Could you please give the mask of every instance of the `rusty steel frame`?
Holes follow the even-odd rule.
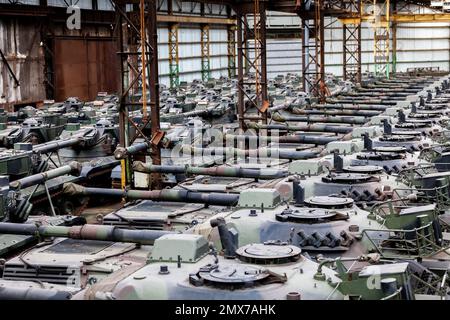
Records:
[[[344,79],[356,83],[361,83],[361,6],[361,0],[350,0],[345,2],[345,9],[350,12],[349,21],[343,23],[343,75]]]
[[[159,81],[157,35],[157,22],[156,18],[157,0],[143,0],[145,7],[143,19],[145,25],[142,30],[146,36],[142,36],[141,30],[133,21],[132,15],[135,11],[126,13],[125,9],[127,1],[112,0],[115,8],[116,18],[117,43],[120,59],[120,76],[121,80],[119,117],[120,139],[120,144],[125,147],[131,146],[136,139],[142,138],[149,144],[151,152],[149,154],[153,164],[161,164],[161,150],[159,141],[161,138],[159,96]],[[130,90],[139,86],[139,82],[148,84],[143,87],[148,88],[150,99],[149,103],[150,109],[150,118],[143,112],[143,124],[139,126],[129,116],[129,105],[137,105],[144,107],[147,103],[134,101]],[[132,159],[126,159],[122,165],[123,177],[122,187],[129,186],[133,181],[131,166]],[[160,175],[153,175],[151,188],[161,188]],[[135,66],[135,57],[140,55],[142,64]],[[138,52],[138,43],[143,43],[145,50]],[[130,127],[135,129],[136,133],[131,136]],[[145,160],[146,153],[137,156]],[[150,136],[148,136],[147,129],[150,123]],[[130,73],[134,73],[134,78],[130,79]],[[143,74],[149,75],[143,80]],[[129,3],[136,3],[130,0]],[[150,72],[145,72],[146,68]]]
[[[325,85],[325,62],[324,19],[323,0],[316,0],[313,7],[311,0],[301,0],[301,7],[299,15],[302,21],[302,78],[303,90],[307,93],[315,97],[318,97],[321,102],[325,101],[327,93],[327,89]],[[309,13],[313,12],[312,18]]]
[[[227,31],[227,45],[228,67],[228,74],[229,78],[234,78],[236,75],[236,26],[228,26]]]
[[[266,124],[268,116],[267,111],[269,106],[267,84],[267,58],[266,35],[266,11],[265,2],[259,3],[259,0],[255,0],[253,7],[253,12],[245,11],[239,6],[235,7],[237,18],[237,49],[238,53],[237,57],[238,63],[237,69],[238,75],[238,95],[237,112],[240,128],[244,130],[247,128],[245,123],[247,110],[248,111],[254,106],[259,114],[257,118]],[[253,97],[246,92],[246,86],[255,88],[255,96]],[[254,73],[254,79],[245,80],[245,73]],[[248,21],[252,18],[255,24],[251,27]],[[246,97],[250,108],[246,108],[245,101]],[[254,120],[255,116],[250,118]]]

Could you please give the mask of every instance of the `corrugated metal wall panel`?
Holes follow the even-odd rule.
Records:
[[[67,4],[71,5],[72,4],[77,6],[83,9],[92,9],[92,1],[78,1],[52,0],[47,0],[48,5],[50,6],[63,7],[67,7]]]
[[[45,95],[44,86],[43,87],[44,76],[42,67],[44,62],[41,54],[41,50],[39,44],[39,31],[31,21],[21,21],[21,23],[14,19],[2,19],[0,22],[0,46],[15,75],[23,84],[16,88],[14,82],[4,63],[0,60],[0,103],[32,102],[42,100]]]
[[[201,32],[200,27],[193,26],[191,27],[183,27],[179,28],[178,34],[179,44],[179,55],[180,61],[179,68],[181,81],[191,81],[195,79],[201,79]],[[228,74],[227,43],[227,33],[226,29],[217,26],[211,26],[210,31],[210,54],[211,76],[218,77]],[[170,83],[169,75],[169,45],[168,32],[167,27],[158,28],[159,45],[158,47],[159,53],[160,83],[167,85]],[[217,6],[214,10],[220,11],[221,6]]]
[[[414,24],[398,24],[397,29],[397,71],[406,71],[408,67],[421,66],[437,66],[444,70],[450,70],[450,28],[450,23],[418,23]],[[268,64],[269,76],[276,74],[292,72],[299,73],[301,69],[301,63],[292,63],[289,67],[285,66],[292,62],[291,58],[286,59],[284,64],[279,62],[285,57],[298,56],[298,60],[301,60],[301,38],[280,41],[268,39]],[[343,71],[343,46],[342,41],[343,37],[342,26],[337,20],[325,32],[325,57],[326,71],[341,76]],[[373,30],[367,23],[363,23],[361,47],[362,53],[362,71],[374,71],[373,58]],[[288,17],[277,14],[269,15],[269,24],[273,26],[287,26]],[[293,17],[292,27],[296,27],[300,21]],[[331,19],[325,18],[325,25],[330,25]]]

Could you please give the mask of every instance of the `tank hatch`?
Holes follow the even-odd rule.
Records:
[[[392,146],[381,146],[373,148],[373,151],[378,152],[380,152],[385,153],[383,152],[392,153],[404,153],[408,150],[404,147],[398,146],[400,147]]]
[[[333,173],[323,178],[322,177],[322,181],[326,183],[330,183],[351,184],[365,183],[370,182],[379,181],[379,178],[372,176],[372,175],[356,173]]]
[[[423,134],[419,131],[415,131],[410,130],[406,131],[392,131],[391,135],[393,136],[397,135],[406,136],[420,136]]]
[[[301,209],[290,210],[285,210],[281,213],[276,215],[276,220],[284,222],[285,221],[293,221],[304,222],[314,220],[327,220],[332,218],[336,216],[336,212],[333,212],[325,209],[319,208],[314,209],[308,208],[299,208]]]
[[[327,196],[317,196],[306,199],[305,202],[304,200],[305,205],[311,208],[315,208],[336,209],[350,208],[354,205],[354,200],[350,198],[331,197]]]
[[[283,264],[296,261],[301,258],[301,249],[295,246],[289,245],[286,243],[281,243],[269,242],[263,244],[259,243],[251,244],[238,248],[236,252],[237,257],[242,261],[247,263],[258,264]]]
[[[362,166],[347,166],[343,168],[343,171],[346,172],[353,173],[372,174],[378,174],[382,173],[384,169],[382,167],[373,165],[366,165]]]
[[[225,265],[210,264],[204,267],[203,267],[195,274],[191,274],[189,278],[190,283],[195,286],[211,286],[216,288],[227,289],[231,290],[236,289],[248,288],[266,284],[277,283],[282,283],[287,281],[286,276],[278,275],[271,272],[265,269],[254,266],[248,266],[236,264]]]

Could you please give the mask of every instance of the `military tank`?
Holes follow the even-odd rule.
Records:
[[[47,114],[39,117],[33,117],[25,119],[21,124],[16,125],[0,124],[0,146],[6,148],[12,148],[14,144],[20,142],[24,143],[28,142],[34,145],[52,141],[61,134],[67,122],[67,118],[63,117],[59,117],[54,115]]]
[[[80,143],[64,148],[58,149],[58,155],[62,160],[63,162],[76,161],[88,161],[92,159],[96,159],[108,157],[112,157],[119,140],[119,130],[118,125],[113,124],[111,121],[105,119],[101,119],[94,125],[83,127],[79,124],[73,123],[67,125],[65,130],[59,135],[59,141],[64,141],[76,139],[80,139]]]

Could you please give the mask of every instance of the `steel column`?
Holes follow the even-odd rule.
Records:
[[[126,2],[121,0],[114,3],[117,17],[118,47],[120,58],[120,74],[121,78],[119,119],[120,133],[120,145],[126,148],[133,144],[138,138],[146,141],[151,147],[150,155],[153,164],[161,164],[160,142],[163,136],[160,130],[159,87],[157,32],[157,22],[156,18],[157,0],[140,0],[140,6],[134,5],[132,11],[126,12]],[[133,174],[131,168],[132,159],[127,159],[122,161],[122,188],[131,185],[133,181]],[[139,127],[129,116],[129,105],[141,105],[143,115],[143,124]],[[132,88],[142,88],[142,101],[134,101]],[[149,188],[160,188],[160,176],[155,176]],[[146,152],[135,155],[136,159],[145,160]],[[146,110],[148,100],[150,107],[150,120]],[[130,129],[131,125],[135,130],[135,134],[131,135]],[[148,125],[151,125],[150,138],[148,134]],[[135,2],[130,0],[130,4]],[[132,79],[129,74],[133,74]]]
[[[180,83],[179,72],[179,45],[178,32],[179,24],[169,24],[169,34],[168,32],[169,38],[169,66],[170,88],[174,88],[178,87]]]
[[[361,83],[361,8],[361,4],[360,0],[351,0],[345,3],[345,9],[350,12],[349,18],[343,22],[343,73],[344,79],[356,83]]]
[[[318,100],[324,102],[327,91],[325,84],[324,45],[324,15],[322,5],[323,5],[322,0],[315,1],[314,7],[311,0],[302,0],[302,7],[300,15],[302,19],[302,77],[304,91],[320,99]],[[311,12],[313,15],[311,18]]]
[[[392,71],[395,75],[396,72],[397,56],[397,22],[393,21],[391,25],[392,39]],[[392,5],[392,12],[394,16],[397,14],[397,2],[393,0]]]
[[[228,74],[229,78],[234,78],[236,75],[236,26],[228,26],[227,29],[227,45],[228,67]]]
[[[160,89],[159,80],[158,57],[158,46],[157,23],[157,5],[158,1],[155,0],[151,2],[148,15],[149,16],[148,23],[149,46],[152,50],[151,54],[149,57],[149,66],[151,71],[149,75],[150,107],[151,105],[151,154],[152,164],[159,165],[161,164],[161,153],[160,142],[164,135],[160,127],[160,95],[159,97]],[[151,189],[160,189],[162,186],[160,174],[152,174],[151,185]]]
[[[237,112],[239,123],[240,129],[246,129],[246,126],[244,117],[245,109],[244,86],[244,51],[245,41],[243,35],[243,15],[237,12],[237,30],[238,52],[238,95]]]
[[[259,120],[266,124],[267,122],[267,112],[269,105],[267,87],[267,60],[266,37],[266,12],[265,3],[255,0],[252,15],[248,11],[244,12],[242,7],[236,7],[237,14],[238,34],[238,113],[240,128],[246,129],[245,121],[246,119],[246,113],[252,109],[257,111]],[[248,66],[248,71],[247,76],[244,80],[244,61],[246,61]],[[252,95],[246,91],[249,87],[256,94]],[[249,105],[246,109],[245,101],[246,97]],[[253,21],[253,25],[249,26],[249,21]]]
[[[203,82],[207,82],[211,77],[210,56],[210,29],[209,25],[201,25],[201,68],[202,80]]]
[[[390,72],[390,0],[383,0],[381,1],[373,0],[373,11],[374,19],[373,23],[374,33],[374,49],[375,75],[384,77],[389,78]]]

